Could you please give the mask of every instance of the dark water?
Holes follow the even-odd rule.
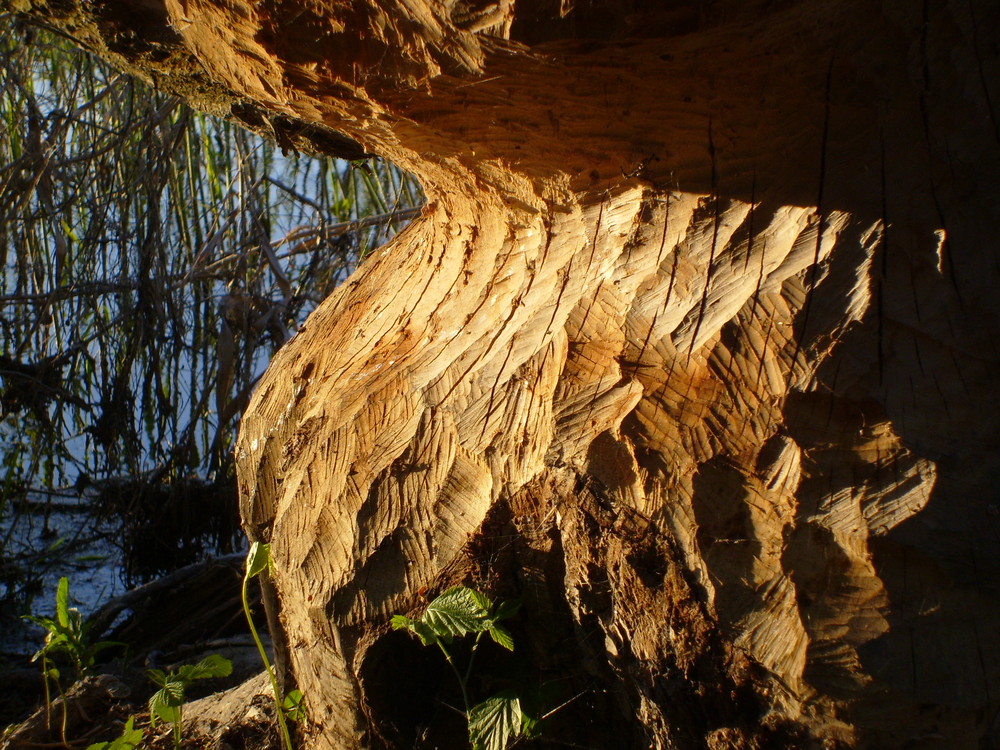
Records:
[[[55,609],[55,592],[60,576],[69,578],[70,605],[86,616],[110,599],[124,592],[120,549],[113,542],[113,528],[96,523],[84,500],[60,500],[58,505],[51,505],[47,513],[37,508],[15,510],[9,509],[0,520],[0,531],[5,539],[4,556],[18,568],[0,584],[0,596],[4,602],[0,614],[0,653],[17,654],[33,652],[41,645],[45,634],[42,629],[21,619],[19,615],[26,611],[36,615],[51,616]]]

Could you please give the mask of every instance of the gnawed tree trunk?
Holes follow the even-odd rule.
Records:
[[[628,14],[598,3],[517,0],[509,41],[495,16],[476,24],[464,4],[414,0],[353,2],[107,1],[89,27],[63,3],[17,2],[168,87],[182,88],[157,56],[106,45],[129,30],[127,10],[143,6],[144,34],[194,65],[185,73],[282,122],[338,131],[417,174],[430,198],[425,214],[332,295],[276,357],[244,418],[237,454],[247,534],[273,544],[275,608],[287,679],[304,690],[310,713],[306,747],[412,746],[420,718],[406,715],[391,680],[418,651],[387,628],[390,615],[419,608],[421,595],[463,581],[526,602],[518,644],[540,675],[563,679],[586,696],[564,708],[564,741],[599,747],[774,747],[778,746],[985,747],[1000,743],[998,567],[998,276],[996,241],[1000,166],[998,8],[992,1],[910,2],[631,3]]]

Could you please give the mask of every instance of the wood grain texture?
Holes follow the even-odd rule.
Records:
[[[404,646],[386,635],[389,615],[420,607],[420,593],[467,581],[522,598],[533,627],[518,636],[541,674],[557,673],[587,696],[565,710],[572,740],[625,747],[984,747],[1000,742],[997,575],[998,357],[997,175],[1000,171],[998,8],[989,2],[722,2],[701,14],[687,4],[558,4],[518,0],[510,28],[453,24],[450,5],[430,0],[166,1],[169,25],[209,79],[276,115],[338,131],[417,174],[429,195],[424,214],[328,299],[274,359],[243,420],[237,454],[244,522],[249,536],[274,544],[277,604],[288,648],[283,667],[310,703],[309,748],[413,745],[416,728],[400,725],[380,676]]]

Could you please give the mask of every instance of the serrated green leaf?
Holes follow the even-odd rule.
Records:
[[[509,651],[514,651],[514,643],[512,635],[506,628],[498,625],[492,625],[488,628],[488,632],[493,641],[504,648]]]
[[[183,705],[185,698],[185,693],[186,685],[182,682],[178,680],[168,680],[160,691],[163,693],[168,704],[173,707],[177,707]]]
[[[490,598],[481,592],[475,589],[468,588],[468,590],[478,606],[487,613],[492,609],[493,604]]]
[[[155,684],[159,686],[164,686],[167,680],[167,674],[162,670],[153,668],[147,671],[149,679]]]
[[[183,703],[183,686],[181,688],[179,701],[175,691],[171,691],[171,686],[179,686],[177,682],[169,682],[160,690],[155,692],[150,698],[148,704],[151,726],[155,728],[157,720],[174,723],[178,720],[180,713],[180,707]]]
[[[421,621],[417,621],[401,615],[395,615],[391,621],[392,627],[397,630],[405,629],[410,631],[419,637],[423,645],[432,645],[437,642],[438,638],[437,634],[428,626]]]
[[[126,722],[121,739],[124,747],[136,747],[141,743],[144,732],[140,729],[133,728],[134,717],[130,716]]]
[[[134,717],[130,717],[126,722],[123,729],[122,735],[112,741],[96,743],[88,746],[87,750],[133,750],[140,745],[143,737],[143,730],[133,728]]]
[[[498,621],[511,618],[520,610],[523,602],[519,599],[515,599],[501,602],[492,616],[493,621]]]
[[[469,737],[473,750],[505,750],[510,742],[520,734],[522,727],[522,716],[519,699],[513,691],[506,690],[469,709],[468,717]]]
[[[253,542],[250,547],[247,557],[246,565],[248,578],[253,578],[270,566],[270,543],[265,543]]]
[[[441,594],[430,603],[421,618],[421,622],[428,626],[439,638],[449,639],[470,633],[481,632],[489,626],[489,608],[482,605],[482,595],[468,587],[452,587]]]
[[[434,632],[431,628],[424,623],[418,621],[413,623],[412,631],[420,638],[423,645],[427,646],[435,644],[438,640],[438,634]]]
[[[396,614],[391,619],[391,627],[395,630],[410,629],[413,622],[411,619],[403,615]]]
[[[282,709],[289,720],[296,722],[300,722],[306,720],[306,712],[301,691],[297,689],[292,689],[285,697],[282,703]]]
[[[210,654],[194,665],[184,665],[178,669],[177,677],[186,683],[194,680],[229,676],[232,672],[232,662],[228,659],[217,654]]]

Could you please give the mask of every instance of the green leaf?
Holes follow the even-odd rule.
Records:
[[[289,720],[296,722],[300,722],[306,720],[306,713],[303,701],[303,695],[299,689],[292,689],[285,697],[282,703],[282,709]]]
[[[180,707],[183,703],[183,686],[181,686],[180,697],[178,702],[175,692],[170,691],[170,686],[176,686],[180,683],[169,683],[151,696],[148,703],[151,726],[155,728],[158,719],[173,724],[180,718]]]
[[[68,578],[64,576],[59,579],[56,594],[56,620],[62,627],[70,627],[70,618],[68,604],[68,599],[69,583]]]
[[[473,750],[505,750],[509,742],[517,738],[522,728],[522,716],[519,699],[513,691],[506,690],[469,709],[468,717],[469,737]]]
[[[51,653],[62,652],[73,656],[78,650],[77,645],[69,634],[62,632],[61,626],[55,625],[56,629],[52,631],[47,635],[45,643],[41,651],[47,654]]]
[[[504,601],[500,603],[492,617],[493,621],[498,621],[511,618],[520,610],[523,602],[519,599]]]
[[[481,632],[489,627],[489,607],[483,604],[489,600],[468,587],[452,587],[441,594],[429,604],[421,619],[438,637],[447,640],[473,632]]]
[[[432,645],[437,642],[438,638],[437,634],[428,626],[420,621],[416,621],[402,615],[395,615],[391,621],[392,628],[398,630],[405,629],[410,631],[417,635],[425,646]]]
[[[522,711],[521,718],[521,731],[524,736],[528,738],[533,738],[538,736],[537,726],[539,722],[537,718],[530,716]]]
[[[46,552],[54,552],[60,549],[65,545],[66,541],[66,537],[61,536],[56,539],[46,548]]]
[[[217,654],[210,654],[194,665],[184,665],[178,669],[177,676],[182,682],[189,683],[194,680],[229,676],[232,672],[232,662],[228,659]]]
[[[149,669],[147,673],[150,680],[155,684],[162,687],[167,683],[167,675],[163,670],[157,669]]]
[[[185,701],[185,696],[186,684],[179,680],[168,680],[161,690],[167,703],[172,707],[178,707],[183,705]]]
[[[411,619],[403,615],[396,614],[391,619],[391,625],[394,630],[410,629],[413,622]]]
[[[246,574],[247,578],[253,578],[270,566],[270,543],[265,543],[253,542],[248,553],[246,563]]]
[[[470,594],[480,609],[488,613],[489,613],[493,605],[491,600],[483,593],[475,589],[468,588],[467,590]]]
[[[109,742],[102,742],[93,744],[88,746],[87,750],[132,750],[140,745],[143,737],[143,730],[133,728],[134,717],[130,717],[126,722],[123,729],[122,735]]]
[[[141,740],[143,735],[142,729],[133,729],[134,717],[130,716],[126,722],[122,736],[123,739],[127,742],[138,744]]]
[[[58,625],[55,621],[47,617],[31,615],[23,615],[22,618],[39,626],[44,628],[49,631],[53,631],[57,629]]]
[[[488,632],[493,641],[509,651],[514,651],[514,644],[512,634],[505,628],[498,625],[492,625],[488,628]]]

